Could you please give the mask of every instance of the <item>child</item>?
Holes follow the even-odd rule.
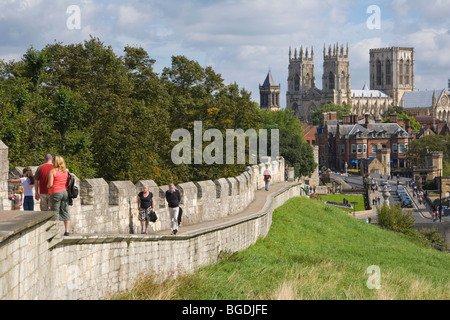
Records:
[[[23,192],[24,194],[23,186],[19,185],[15,188],[15,190],[14,194],[9,196],[9,199],[14,201],[14,210],[22,210],[23,212],[23,203],[24,199]]]
[[[34,199],[33,195],[34,179],[31,168],[29,167],[23,169],[23,173],[20,179],[12,179],[8,180],[9,182],[14,183],[20,183],[23,187],[23,195],[24,193],[23,202],[23,206],[25,211],[33,211],[34,209]]]

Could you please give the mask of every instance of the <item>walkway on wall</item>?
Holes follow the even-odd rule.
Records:
[[[271,184],[268,192],[264,189],[255,191],[255,197],[252,203],[251,203],[240,213],[219,219],[186,226],[181,225],[178,230],[178,234],[173,237],[185,236],[189,236],[193,234],[197,234],[203,230],[206,232],[212,228],[217,228],[218,225],[228,223],[235,222],[237,223],[244,219],[248,218],[249,216],[258,212],[263,208],[266,203],[268,196],[269,196],[292,184],[296,184],[293,182],[279,182],[281,183]],[[170,235],[172,230],[162,230],[160,231],[147,234],[151,235]],[[151,227],[149,225],[149,230]]]

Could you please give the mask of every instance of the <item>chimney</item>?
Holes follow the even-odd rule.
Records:
[[[342,124],[345,125],[348,123],[348,115],[343,115],[342,118]]]
[[[366,129],[369,129],[369,113],[365,113],[365,123]]]
[[[395,113],[393,114],[391,114],[390,117],[390,123],[397,123],[397,114]]]
[[[407,134],[411,134],[410,120],[411,119],[407,118],[405,120],[405,130],[409,133]]]
[[[337,120],[337,112],[330,112],[330,120]]]

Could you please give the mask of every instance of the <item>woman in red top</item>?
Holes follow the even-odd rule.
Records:
[[[53,210],[56,211],[56,217],[58,221],[63,221],[64,223],[65,231],[64,236],[69,236],[69,227],[70,217],[68,209],[68,195],[66,183],[67,182],[68,174],[65,163],[64,159],[60,156],[56,156],[54,159],[53,168],[49,173],[47,186],[51,201]]]

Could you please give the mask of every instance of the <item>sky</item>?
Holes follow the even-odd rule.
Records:
[[[39,49],[56,41],[64,44],[81,43],[93,36],[112,47],[117,55],[122,55],[126,45],[143,47],[156,62],[154,66],[156,72],[160,73],[164,67],[170,66],[172,55],[183,55],[192,60],[197,60],[203,67],[212,66],[215,71],[221,74],[226,84],[235,83],[252,93],[252,99],[259,103],[259,85],[263,83],[270,68],[276,82],[281,85],[281,104],[284,109],[287,86],[289,48],[314,47],[316,87],[322,88],[323,48],[337,43],[349,46],[351,89],[361,89],[365,82],[369,83],[369,49],[397,46],[415,48],[415,85],[417,90],[447,89],[450,72],[450,0],[395,0],[391,1],[307,0],[153,0],[0,0],[0,59],[19,61],[30,46]]]

